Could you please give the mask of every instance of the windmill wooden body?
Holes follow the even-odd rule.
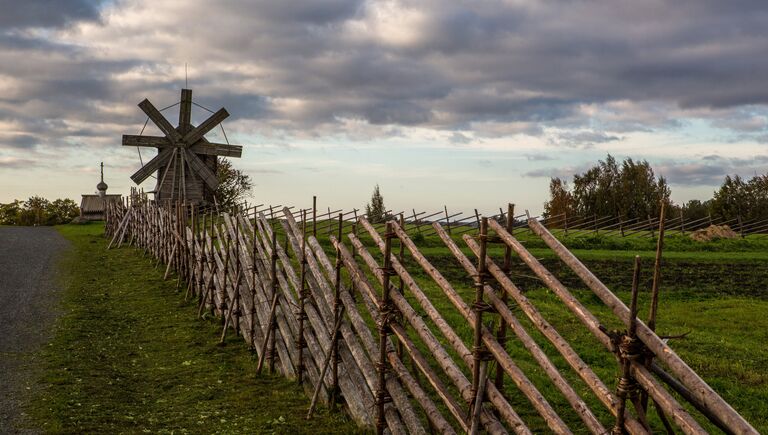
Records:
[[[137,105],[160,130],[165,136],[123,135],[122,146],[158,147],[158,154],[130,177],[138,185],[156,172],[157,182],[155,189],[155,200],[160,202],[175,201],[179,200],[189,204],[211,202],[218,183],[216,172],[217,156],[232,157],[241,157],[242,146],[209,142],[204,136],[230,115],[223,107],[197,126],[191,125],[192,93],[191,89],[181,89],[178,127],[174,127],[147,98]]]

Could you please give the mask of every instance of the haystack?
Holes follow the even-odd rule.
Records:
[[[740,236],[737,232],[733,231],[728,225],[710,225],[709,227],[692,232],[690,236],[693,240],[704,242],[719,239],[730,239],[739,238]]]

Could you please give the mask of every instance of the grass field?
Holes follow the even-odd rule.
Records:
[[[176,291],[175,281],[162,281],[162,268],[156,269],[153,261],[133,248],[106,251],[102,224],[58,227],[62,234],[71,241],[73,248],[62,263],[63,283],[62,316],[57,323],[53,339],[40,355],[42,376],[26,412],[31,415],[31,424],[46,433],[356,433],[359,429],[342,414],[322,409],[310,422],[303,419],[310,402],[301,388],[281,377],[255,374],[256,359],[241,338],[230,334],[224,346],[217,345],[221,327],[215,320],[198,321],[194,304],[183,302],[183,294]]]
[[[255,359],[240,338],[230,336],[225,347],[216,345],[220,327],[217,321],[195,319],[196,309],[175,289],[175,281],[162,281],[162,271],[133,248],[105,251],[101,225],[61,226],[60,230],[75,246],[62,265],[65,274],[64,315],[58,324],[56,336],[42,356],[45,366],[40,391],[28,408],[36,423],[48,433],[109,432],[208,433],[342,433],[358,431],[343,415],[325,410],[309,423],[302,419],[309,401],[296,385],[276,377],[254,375]],[[767,252],[758,238],[734,251],[721,247],[666,252],[659,320],[660,334],[690,333],[685,339],[673,340],[672,347],[714,388],[761,432],[768,432],[768,352],[763,351],[768,340]],[[532,301],[610,388],[618,374],[615,361],[549,291],[516,259],[512,276]],[[639,253],[644,260],[643,289],[649,288],[653,254],[651,239],[636,244],[637,250],[579,249],[573,251],[622,299],[628,301],[632,258]],[[579,429],[581,422],[524,348],[512,337],[507,346],[509,353],[570,426]],[[522,235],[521,239],[609,328],[621,327],[599,301],[536,240]],[[428,257],[456,287],[466,301],[471,301],[472,281],[435,237],[428,237],[418,243]],[[406,254],[406,263],[432,301],[470,346],[472,330],[438,289]],[[613,422],[593,395],[534,328],[526,328],[608,428]],[[510,383],[507,391],[517,411],[535,432],[547,432],[545,423]],[[648,293],[641,293],[641,319],[646,317]],[[498,260],[504,250],[495,245],[489,254]],[[530,326],[522,313],[516,312],[524,325]],[[320,237],[332,257],[326,238]]]

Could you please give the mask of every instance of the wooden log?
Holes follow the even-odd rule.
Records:
[[[333,319],[330,308],[333,304],[334,293],[331,289],[328,279],[323,275],[320,264],[324,265],[329,272],[335,270],[314,236],[307,238],[311,250],[305,251],[307,262],[307,267],[310,272],[308,281],[311,288],[315,287],[312,294],[316,302],[315,306],[326,312],[326,318]],[[340,330],[344,339],[340,348],[342,356],[342,360],[344,364],[344,349],[347,348],[349,353],[355,361],[355,368],[359,370],[364,380],[372,399],[375,388],[375,374],[372,361],[368,358],[354,333],[346,323],[342,323]],[[417,418],[410,409],[407,398],[399,385],[392,385],[393,400],[402,405],[402,413],[403,421],[411,431],[419,432],[423,430]],[[291,246],[294,250],[295,256],[299,256],[302,251],[297,238],[303,235],[293,217],[285,208],[285,229]],[[402,426],[394,409],[388,404],[386,411],[388,423],[392,421],[395,426]]]
[[[247,269],[254,266],[261,271],[257,274],[245,274],[246,280],[251,279],[248,285],[256,290],[256,301],[264,301],[263,305],[256,302],[252,308],[259,318],[266,322],[270,316],[267,309],[269,302],[273,297],[270,290],[271,286],[263,277],[272,277],[266,266],[269,256],[265,256],[255,259],[249,256],[250,250],[246,247],[251,246],[255,243],[244,238],[240,242],[240,250],[237,254]],[[283,375],[287,377],[295,377],[295,369],[293,362],[295,350],[290,341],[292,334],[286,318],[291,316],[281,316],[276,313],[274,319],[277,326],[277,332],[273,332],[275,347],[281,364]],[[227,219],[225,214],[225,222],[231,236],[234,231],[232,219]],[[253,344],[258,349],[263,348],[263,342]],[[244,237],[245,232],[241,231],[240,237]],[[263,357],[264,353],[259,353],[259,358]],[[264,334],[259,334],[269,341]],[[253,329],[260,331],[261,327]]]
[[[371,413],[373,397],[370,391],[359,389],[360,385],[367,385],[360,371],[359,367],[354,361],[348,346],[341,346],[342,362],[345,368],[341,381],[342,392],[346,398],[350,412],[361,424],[371,424]],[[317,366],[321,367],[321,355],[325,355],[330,348],[330,331],[321,314],[323,309],[328,310],[327,306],[318,290],[319,286],[314,279],[314,272],[308,281],[315,292],[311,295],[316,303],[307,305],[307,314],[311,327],[315,332],[317,340],[321,345],[316,352],[312,352],[312,357],[317,358]],[[261,213],[259,225],[263,225],[264,236],[267,240],[271,240],[271,231],[266,223],[266,218]],[[316,264],[311,254],[308,258],[308,265]],[[326,384],[331,386],[331,379],[325,379]],[[279,244],[277,248],[279,256],[282,248]],[[294,237],[291,242],[297,242]],[[287,282],[280,285],[287,286]],[[290,267],[284,264],[285,269]],[[327,281],[322,283],[327,286]]]
[[[361,336],[356,335],[343,324],[341,333],[345,333],[345,342],[350,348],[366,378],[371,391],[376,391],[375,376],[373,361],[364,356],[363,348],[366,348],[368,355],[375,355],[374,348],[368,347]],[[407,396],[400,385],[392,379],[387,379],[387,388],[404,422],[411,433],[422,433],[424,430],[417,417],[411,407]],[[318,262],[324,269],[328,276],[335,272],[335,267],[331,263],[316,239],[313,237],[308,240]],[[340,284],[340,298],[346,299],[346,305],[354,305],[354,301],[351,296],[351,292],[344,286]],[[347,313],[351,317],[357,312],[348,306]],[[327,295],[326,302],[331,303]],[[362,346],[357,343],[359,338]],[[332,235],[331,240],[336,240]]]
[[[751,434],[759,433],[705,382],[665,343],[640,320],[637,327],[637,335],[649,349],[654,353],[655,357],[665,363],[673,374],[677,376],[682,383],[688,387],[698,401],[707,409],[723,421],[731,429],[738,433]],[[539,223],[534,220],[529,220],[529,226],[582,280],[613,312],[625,325],[629,325],[629,308],[619,299],[590,271],[571,253]]]
[[[414,330],[443,370],[446,375],[458,389],[464,400],[469,401],[472,397],[471,384],[454,362],[418,314],[399,293],[394,293],[393,302],[404,318],[410,323]],[[348,250],[342,246],[341,251],[343,261],[362,297],[367,298],[378,312],[379,307],[375,292],[363,272],[354,260]],[[350,234],[348,236],[356,246],[358,253],[369,268],[376,276],[382,273],[368,251],[360,243],[356,236]],[[491,413],[484,412],[481,417],[483,424],[490,433],[499,434],[507,433],[505,429]],[[502,413],[508,413],[511,409],[512,415],[505,416],[514,421],[516,417],[519,424],[514,427],[518,433],[530,433],[523,423],[500,394],[494,403],[499,402]],[[467,349],[466,356],[472,356]],[[504,403],[508,409],[505,409]]]
[[[600,328],[599,320],[590,312],[548,271],[511,235],[498,225],[491,221],[491,227],[503,241],[509,245],[534,272],[565,304],[578,318],[608,350],[615,352],[613,345],[608,337]],[[668,406],[663,409],[668,413],[673,413],[676,420],[686,421],[686,426],[695,430],[697,425],[687,413],[679,414],[682,407],[678,406],[672,407]],[[613,410],[618,408],[618,400],[614,395],[604,396],[598,394],[598,397],[612,397],[615,404],[611,409],[614,415],[618,412]],[[649,391],[654,390],[653,385],[644,384],[646,378],[637,377],[638,381]],[[660,404],[664,406],[671,402],[662,400]],[[596,333],[593,329],[593,325],[597,325]]]
[[[483,342],[507,373],[521,392],[526,396],[539,413],[545,420],[550,428],[557,433],[571,433],[565,424],[542,395],[512,360],[503,348],[499,345],[494,336],[488,329],[484,327],[482,333]],[[395,224],[394,229],[401,241],[412,255],[414,259],[442,290],[449,300],[466,319],[472,324],[475,320],[474,315],[452,286],[444,277],[423,255],[400,226]],[[489,387],[489,392],[495,390],[495,386]]]
[[[571,347],[566,340],[562,338],[556,330],[538,311],[500,268],[489,258],[487,262],[488,270],[501,286],[516,302],[532,323],[554,346],[566,361],[589,387],[598,398],[615,416],[617,407],[617,398],[602,381]],[[434,224],[434,228],[452,252],[469,273],[471,269],[471,263],[456,245],[452,241],[439,224]],[[626,421],[631,434],[643,434],[647,432],[643,426],[627,415]],[[468,245],[476,253],[479,247],[470,239],[464,238]],[[498,303],[491,298],[497,308],[503,304]],[[451,244],[446,243],[451,240]],[[510,319],[506,319],[508,323]]]
[[[422,407],[433,428],[443,433],[452,433],[453,429],[418,383],[411,375],[393,348],[391,341],[388,352],[389,361],[399,379]],[[406,349],[420,362],[419,368],[424,372],[428,379],[451,412],[456,416],[459,424],[463,425],[466,418],[460,407],[449,394],[447,388],[439,377],[432,369],[418,349],[410,340],[399,325],[393,325],[393,332],[398,335],[398,339],[405,344]],[[369,355],[374,355],[376,348],[375,340],[367,324],[357,309],[357,304],[349,291],[342,291],[340,296],[343,304],[350,318],[350,322],[364,347]],[[401,414],[408,414],[409,406],[400,406],[396,385],[388,385],[396,405]],[[372,317],[377,311],[375,306],[369,298],[363,299]],[[332,242],[335,246],[338,241],[332,238]],[[394,383],[395,380],[390,378],[388,382]]]
[[[486,297],[502,318],[520,340],[549,378],[563,395],[582,420],[587,428],[593,433],[600,434],[606,433],[606,429],[566,380],[535,341],[528,333],[516,317],[506,305],[497,295],[491,286],[486,285],[484,289]],[[477,275],[477,270],[437,223],[434,227],[438,234],[449,249],[470,275]],[[470,236],[465,234],[463,238],[474,252],[479,252],[480,248]],[[491,258],[486,258],[486,265],[490,266]]]

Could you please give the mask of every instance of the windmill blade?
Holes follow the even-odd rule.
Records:
[[[171,142],[177,142],[181,139],[181,135],[159,111],[155,107],[147,98],[138,105],[142,110],[153,122],[166,136]]]
[[[130,177],[136,184],[140,184],[167,162],[169,158],[173,155],[173,148],[170,147],[164,148],[150,161]]]
[[[153,147],[162,148],[170,145],[169,141],[166,137],[152,136],[124,135],[122,137],[122,146],[132,146]]]
[[[191,147],[191,151],[198,154],[222,156],[227,157],[241,157],[242,151],[242,145],[235,145],[215,143],[211,143],[205,140],[201,140]]]
[[[214,173],[206,166],[198,156],[187,148],[183,148],[185,158],[188,165],[206,184],[210,189],[215,190],[218,186],[218,179]]]
[[[183,140],[188,146],[193,145],[217,125],[229,116],[229,113],[223,108],[212,115],[202,123],[184,135]]]

